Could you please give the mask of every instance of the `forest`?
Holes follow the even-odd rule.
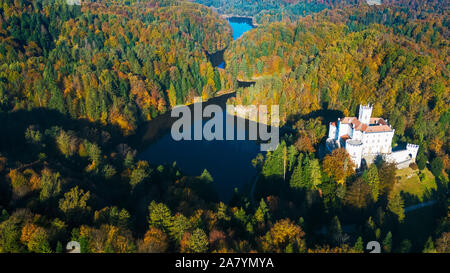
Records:
[[[300,17],[316,13],[328,8],[342,8],[352,4],[365,3],[365,0],[284,0],[279,1],[275,0],[258,0],[254,1],[248,0],[195,0],[195,2],[202,4],[206,6],[215,8],[220,14],[224,14],[246,16],[254,17],[257,23],[265,23],[281,21],[294,21]]]
[[[64,0],[0,0],[0,253],[62,253],[68,241],[79,241],[82,253],[117,253],[202,252],[363,253],[367,242],[375,240],[381,242],[385,253],[403,252],[450,253],[449,207],[448,203],[450,98],[449,89],[449,35],[448,6],[442,1],[384,1],[383,5],[369,6],[361,1],[256,1],[251,10],[241,1],[126,0],[85,1],[82,5],[68,5]],[[207,99],[229,90],[236,90],[236,97],[229,101],[235,104],[279,104],[282,127],[281,143],[276,150],[257,156],[252,162],[259,174],[253,191],[246,189],[236,191],[229,202],[220,201],[214,188],[214,178],[206,169],[198,176],[186,176],[176,163],[156,166],[138,158],[138,149],[130,140],[142,125],[180,104],[190,104],[197,95]],[[320,149],[327,134],[328,122],[338,117],[355,115],[360,103],[374,103],[374,116],[386,117],[395,129],[394,145],[411,142],[421,146],[416,162],[408,168],[420,184],[417,191],[400,186],[402,177],[395,165],[379,160],[365,169],[355,171],[349,156],[343,148],[326,155]],[[259,26],[233,42],[230,25],[207,5],[216,7],[219,13],[256,16]],[[207,56],[224,49],[226,69],[213,68]],[[426,201],[433,202],[433,206],[415,211],[411,206]],[[254,86],[238,88],[238,80],[255,80]]]
[[[194,96],[212,97],[221,87],[219,72],[208,61],[206,55],[223,49],[231,42],[231,31],[225,21],[217,19],[211,11],[201,6],[184,2],[170,5],[154,1],[147,2],[143,7],[122,5],[106,2],[94,2],[79,6],[69,6],[62,1],[2,1],[1,71],[3,81],[0,86],[0,106],[4,111],[24,109],[45,108],[53,109],[77,119],[84,118],[94,122],[119,126],[128,134],[133,133],[139,122],[147,121],[166,111],[170,107],[192,101]]]

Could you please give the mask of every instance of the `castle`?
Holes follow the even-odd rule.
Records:
[[[329,152],[337,148],[344,147],[357,167],[355,168],[360,168],[364,161],[366,165],[370,165],[377,156],[382,156],[385,161],[395,163],[399,169],[406,167],[415,160],[419,147],[418,145],[411,144],[407,144],[406,149],[392,152],[392,140],[395,130],[384,118],[372,117],[371,118],[373,107],[369,105],[360,105],[358,118],[354,117],[345,117],[329,124],[329,129],[328,138],[326,142],[326,147]]]

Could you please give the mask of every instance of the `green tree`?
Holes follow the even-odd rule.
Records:
[[[397,215],[399,221],[402,222],[405,216],[404,213],[404,203],[403,199],[399,193],[391,193],[388,198],[388,207],[389,211],[390,211],[396,215]]]
[[[87,202],[89,201],[90,197],[90,191],[85,192],[83,189],[81,189],[77,186],[65,193],[63,198],[59,200],[59,207],[61,211],[65,213],[66,217],[74,222],[78,223],[83,221],[86,216],[86,214],[90,211],[90,207],[87,206]]]
[[[436,249],[435,248],[434,243],[431,236],[429,236],[424,246],[423,253],[436,253]]]
[[[209,172],[208,173],[207,169],[204,169],[204,170],[201,175],[200,178],[201,180],[206,182],[209,183],[213,182],[213,178]]]
[[[392,233],[389,231],[386,235],[382,243],[383,247],[383,249],[386,253],[390,253],[392,249]]]
[[[417,165],[419,169],[420,170],[421,170],[425,169],[427,161],[426,155],[422,152],[419,152],[419,153],[416,159]]]
[[[284,173],[284,170],[283,165],[284,167],[283,152],[284,150],[286,145],[284,141],[278,145],[278,147],[272,152],[274,153],[267,153],[265,162],[262,169],[262,173],[265,177],[269,177],[274,176],[282,178]]]
[[[312,188],[317,189],[318,186],[321,182],[322,176],[318,159],[312,159],[308,161],[308,165],[306,167],[309,171],[310,179],[312,186]]]
[[[51,197],[55,197],[56,196],[60,193],[61,189],[61,182],[60,175],[57,171],[57,173],[52,173],[49,169],[45,169],[42,171],[41,178],[41,185],[40,198],[41,200],[45,200]]]
[[[183,214],[179,213],[174,216],[172,226],[171,224],[169,228],[171,237],[175,239],[178,243],[183,237],[184,233],[188,231],[191,227],[191,223],[190,223],[188,218],[186,218]]]
[[[209,243],[208,242],[208,238],[204,231],[202,229],[198,228],[197,228],[186,238],[182,239],[185,241],[182,244],[182,252],[193,253],[203,253],[207,251]]]
[[[165,204],[161,203],[157,203],[154,201],[152,201],[149,206],[148,211],[149,209],[149,223],[150,227],[156,227],[161,229],[164,231],[169,231],[173,223],[173,219],[171,211]]]
[[[442,173],[443,167],[443,163],[442,158],[438,157],[436,157],[432,160],[431,164],[430,169],[433,174],[435,177],[439,177]]]
[[[269,218],[269,209],[264,201],[264,199],[261,199],[260,204],[254,215],[255,218],[257,222],[262,223],[267,219]]]
[[[329,237],[334,241],[342,237],[343,234],[340,221],[338,217],[339,216],[334,216],[330,224],[328,232]]]
[[[52,251],[49,244],[47,234],[43,228],[39,228],[32,236],[30,240],[27,244],[29,251],[37,253],[51,253]]]
[[[19,224],[20,224],[20,220],[14,217],[10,217],[9,219],[0,223],[0,253],[4,253],[8,252],[13,253],[17,253],[24,252],[23,245],[20,243],[21,231]]]
[[[63,253],[63,247],[60,241],[58,241],[56,247],[55,253]]]
[[[378,167],[379,174],[378,172],[378,174],[380,182],[379,184],[380,194],[383,193],[390,193],[393,187],[396,180],[396,168],[395,164],[391,163],[382,162]]]
[[[360,235],[357,239],[356,243],[355,241],[354,249],[355,251],[360,253],[364,252],[364,244],[361,236]]]
[[[298,152],[294,145],[290,145],[288,149],[288,161],[289,163],[288,170],[290,173],[293,169],[295,165]]]
[[[306,186],[307,185],[303,185],[302,181],[303,165],[302,167],[303,158],[303,154],[300,154],[297,161],[298,162],[291,176],[290,183],[290,187],[296,189],[302,188]]]
[[[150,176],[151,170],[147,161],[139,161],[136,165],[136,166],[132,171],[130,177],[130,185],[131,185],[133,189],[139,184],[143,182],[145,180]]]
[[[363,177],[365,181],[367,181],[370,187],[372,196],[374,201],[376,202],[378,200],[379,192],[379,183],[380,183],[378,174],[378,170],[375,164],[371,164],[368,170],[364,172],[364,173]]]

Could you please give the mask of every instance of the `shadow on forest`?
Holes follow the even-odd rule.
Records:
[[[84,170],[88,163],[88,159],[83,158],[76,154],[66,158],[54,147],[53,140],[43,138],[40,148],[36,149],[35,145],[27,142],[25,138],[25,132],[29,126],[34,125],[44,134],[45,130],[57,126],[67,131],[72,129],[80,139],[86,139],[94,143],[98,143],[105,155],[114,147],[125,140],[119,127],[112,125],[104,125],[98,122],[92,122],[86,119],[74,119],[68,115],[55,110],[39,108],[31,110],[20,110],[7,113],[0,112],[0,152],[8,157],[8,168],[24,167],[34,169],[39,169],[46,167],[60,173],[64,180],[60,190],[64,192],[77,185],[91,192],[95,197],[91,203],[95,207],[102,207],[109,203],[119,203],[123,201],[129,186],[123,183],[116,176],[109,180],[105,179],[101,173],[91,173],[87,174]],[[10,201],[14,201],[10,205],[33,208],[43,213],[49,213],[59,206],[57,200],[50,199],[45,202],[36,202],[37,198],[35,192],[11,199],[11,195],[6,193],[8,184],[4,182],[1,188],[3,194],[0,199],[5,207]],[[9,171],[5,168],[2,174],[2,178]],[[106,132],[109,136],[105,142],[103,136]],[[45,154],[45,159],[40,159],[40,153]]]
[[[124,138],[120,128],[118,126],[101,124],[100,122],[93,122],[86,119],[74,119],[68,115],[55,110],[40,108],[29,110],[20,110],[8,113],[0,112],[0,151],[8,151],[16,153],[19,149],[24,148],[23,144],[25,143],[25,130],[31,125],[36,125],[43,131],[54,126],[58,126],[65,130],[72,130],[76,132],[82,132],[84,137],[93,142],[97,142],[101,136],[101,132],[105,131],[112,135],[111,141],[116,140],[123,140]]]

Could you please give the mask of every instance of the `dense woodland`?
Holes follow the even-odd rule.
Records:
[[[343,116],[355,116],[359,103],[374,103],[374,116],[386,117],[396,130],[396,140],[409,141],[420,144],[435,155],[444,156],[448,163],[449,121],[449,63],[448,16],[440,16],[436,14],[409,14],[402,8],[370,7],[366,5],[349,9],[325,11],[312,17],[303,18],[296,23],[275,23],[261,26],[249,32],[244,39],[237,40],[226,53],[225,57],[230,78],[245,80],[257,80],[253,87],[239,90],[235,103],[252,104],[280,104],[282,122],[295,123],[298,116],[310,116],[323,109],[339,110]]]
[[[328,8],[337,8],[360,3],[365,3],[365,0],[195,0],[195,2],[215,8],[221,14],[245,16],[255,17],[257,23],[265,23],[281,21],[290,21],[298,19],[300,17],[318,12]]]
[[[183,2],[159,7],[159,1],[150,1],[139,6],[116,5],[109,3],[90,3],[82,6],[67,6],[63,0],[49,3],[39,1],[2,1],[1,74],[3,80],[0,87],[0,104],[3,111],[39,108],[54,109],[73,118],[84,118],[94,122],[119,126],[128,134],[133,132],[139,122],[150,120],[174,105],[192,101],[194,96],[212,97],[221,87],[219,72],[211,66],[205,54],[224,49],[231,40],[231,31],[229,26],[208,9],[197,5]]]
[[[427,5],[405,0],[380,6],[333,4],[339,1],[294,1],[283,3],[283,9],[306,2],[308,9],[287,20],[280,18],[267,21],[232,43],[230,25],[209,8],[186,1],[121,0],[90,1],[81,6],[69,6],[63,1],[29,0],[0,0],[0,252],[64,252],[67,241],[78,240],[84,252],[363,252],[368,241],[382,241],[383,252],[450,252],[448,211],[449,137],[449,106],[448,13],[438,1],[429,1]],[[176,164],[156,166],[137,159],[137,151],[129,140],[141,125],[179,104],[190,103],[195,96],[214,97],[217,92],[236,89],[238,80],[255,80],[254,86],[238,90],[234,103],[251,104],[280,104],[283,126],[289,128],[275,151],[259,155],[252,162],[259,173],[254,193],[244,189],[236,192],[229,202],[218,201],[213,178],[207,170],[197,177],[185,176]],[[428,189],[421,198],[398,189],[397,171],[394,165],[379,160],[368,168],[355,172],[348,154],[342,148],[324,156],[319,147],[326,136],[328,120],[337,116],[355,115],[358,103],[375,103],[374,115],[387,118],[396,129],[395,144],[408,141],[422,145],[416,163],[409,166],[420,176],[420,182],[431,181],[436,187]],[[429,200],[436,202],[425,218],[415,222],[405,207]],[[226,70],[214,68],[208,60],[208,55],[225,49]],[[225,13],[241,12],[238,7]],[[405,5],[416,6],[415,11],[409,10]],[[309,3],[322,3],[323,9]],[[420,229],[425,222],[429,224],[427,229]]]

